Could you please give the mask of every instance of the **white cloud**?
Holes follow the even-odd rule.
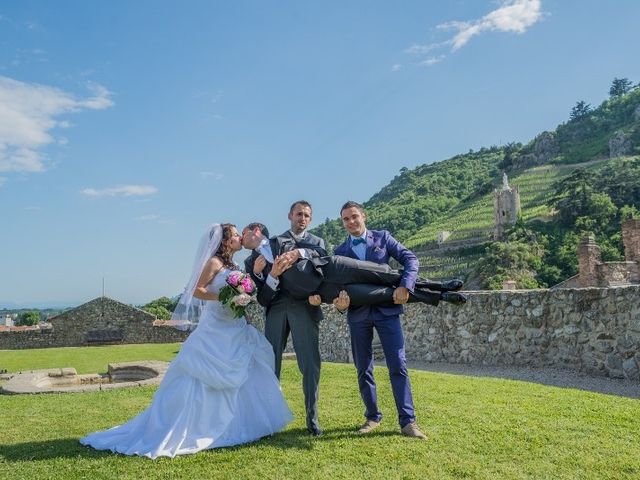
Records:
[[[391,71],[394,72],[401,70],[402,66],[401,64],[395,64],[391,67]]]
[[[431,66],[442,61],[445,57],[445,55],[441,55],[434,57],[430,57],[420,62],[419,65],[426,66]]]
[[[521,34],[543,18],[544,14],[541,9],[541,0],[499,0],[500,6],[479,19],[467,21],[453,21],[437,25],[438,30],[457,31],[453,36],[441,42],[423,45],[415,44],[405,50],[405,53],[420,57],[424,57],[432,52],[446,48],[456,51],[465,45],[474,37],[486,32],[505,32]],[[418,65],[431,66],[443,60],[447,55],[439,54],[422,60]]]
[[[441,43],[436,43],[424,45],[415,44],[405,50],[405,54],[406,53],[413,55],[420,55],[418,56],[424,55],[436,49],[448,44],[448,42],[439,42]]]
[[[87,86],[94,95],[89,98],[80,100],[68,93],[56,88],[44,85],[21,82],[4,76],[0,76],[0,172],[40,172],[45,170],[46,157],[42,150],[48,145],[57,142],[51,131],[57,128],[68,128],[70,123],[56,119],[61,115],[89,109],[98,110],[112,106],[111,94],[103,85],[91,84]]]
[[[80,191],[81,194],[91,197],[114,196],[142,196],[151,195],[157,192],[158,188],[148,185],[122,185],[124,186],[119,186],[102,189],[86,188]]]
[[[224,174],[215,172],[207,171],[201,171],[200,174],[201,178],[205,179],[212,178],[215,180],[220,180],[224,178]]]
[[[491,12],[479,19],[465,22],[454,21],[439,25],[438,28],[445,30],[458,30],[453,38],[449,40],[453,51],[457,50],[468,43],[471,38],[485,32],[508,32],[521,34],[544,17],[541,8],[541,0],[501,0],[501,7]]]

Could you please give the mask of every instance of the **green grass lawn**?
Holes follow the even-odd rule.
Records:
[[[300,375],[294,362],[284,362],[282,381],[284,391],[296,418],[284,432],[249,445],[202,452],[195,455],[155,460],[98,452],[80,445],[77,439],[88,433],[124,422],[148,406],[155,388],[145,387],[89,393],[22,396],[0,396],[0,478],[89,478],[93,479],[112,478],[206,479],[211,478],[293,478],[297,479],[332,478],[475,478],[590,478],[640,478],[640,404],[639,400],[507,380],[410,371],[419,422],[430,441],[420,442],[400,436],[385,368],[377,368],[381,408],[387,414],[380,429],[368,437],[357,436],[353,431],[362,421],[362,408],[352,365],[323,363],[320,397],[320,420],[326,435],[314,439],[305,433]],[[139,359],[170,359],[180,346],[176,344],[0,351],[0,369],[17,370],[71,366],[83,373],[106,370],[106,363]]]

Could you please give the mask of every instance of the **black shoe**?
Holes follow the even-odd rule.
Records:
[[[453,292],[442,292],[440,299],[443,301],[451,303],[455,305],[461,305],[467,302],[467,297],[461,293]]]
[[[443,282],[442,283],[442,290],[440,291],[446,292],[451,291],[455,292],[461,289],[463,285],[463,281],[458,279],[453,279]]]
[[[323,431],[321,430],[319,426],[310,426],[308,427],[307,428],[308,432],[313,436],[317,437],[323,435]]]
[[[427,289],[440,292],[457,291],[461,289],[463,285],[463,281],[458,279],[454,279],[441,282],[432,281],[420,279],[414,284],[418,288]]]

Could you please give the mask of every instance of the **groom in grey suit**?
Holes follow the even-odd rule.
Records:
[[[321,308],[310,304],[306,298],[294,298],[287,289],[278,288],[281,274],[299,259],[326,255],[324,240],[306,231],[312,220],[312,208],[308,201],[301,200],[292,204],[288,216],[291,226],[289,230],[278,236],[268,240],[268,232],[262,224],[252,224],[243,229],[243,240],[257,226],[265,238],[245,261],[245,271],[250,273],[258,288],[257,300],[266,309],[265,336],[272,345],[275,353],[275,376],[280,377],[282,357],[290,332],[291,333],[297,361],[303,380],[303,391],[305,399],[307,429],[311,435],[318,436],[323,434],[318,422],[317,408],[321,360],[319,350],[319,323],[323,318]]]

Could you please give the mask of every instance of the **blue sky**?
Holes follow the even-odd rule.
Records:
[[[313,203],[315,223],[338,216],[339,206],[348,199],[366,201],[404,167],[415,167],[484,146],[526,140],[564,121],[578,99],[597,105],[605,99],[614,76],[640,81],[636,49],[640,1],[571,0],[325,1],[114,1],[106,2],[25,0],[0,3],[0,305],[78,304],[100,295],[104,276],[107,296],[135,304],[178,293],[186,282],[199,235],[213,221],[230,221],[240,226],[259,219],[275,234],[286,229],[289,203],[302,197]]]

